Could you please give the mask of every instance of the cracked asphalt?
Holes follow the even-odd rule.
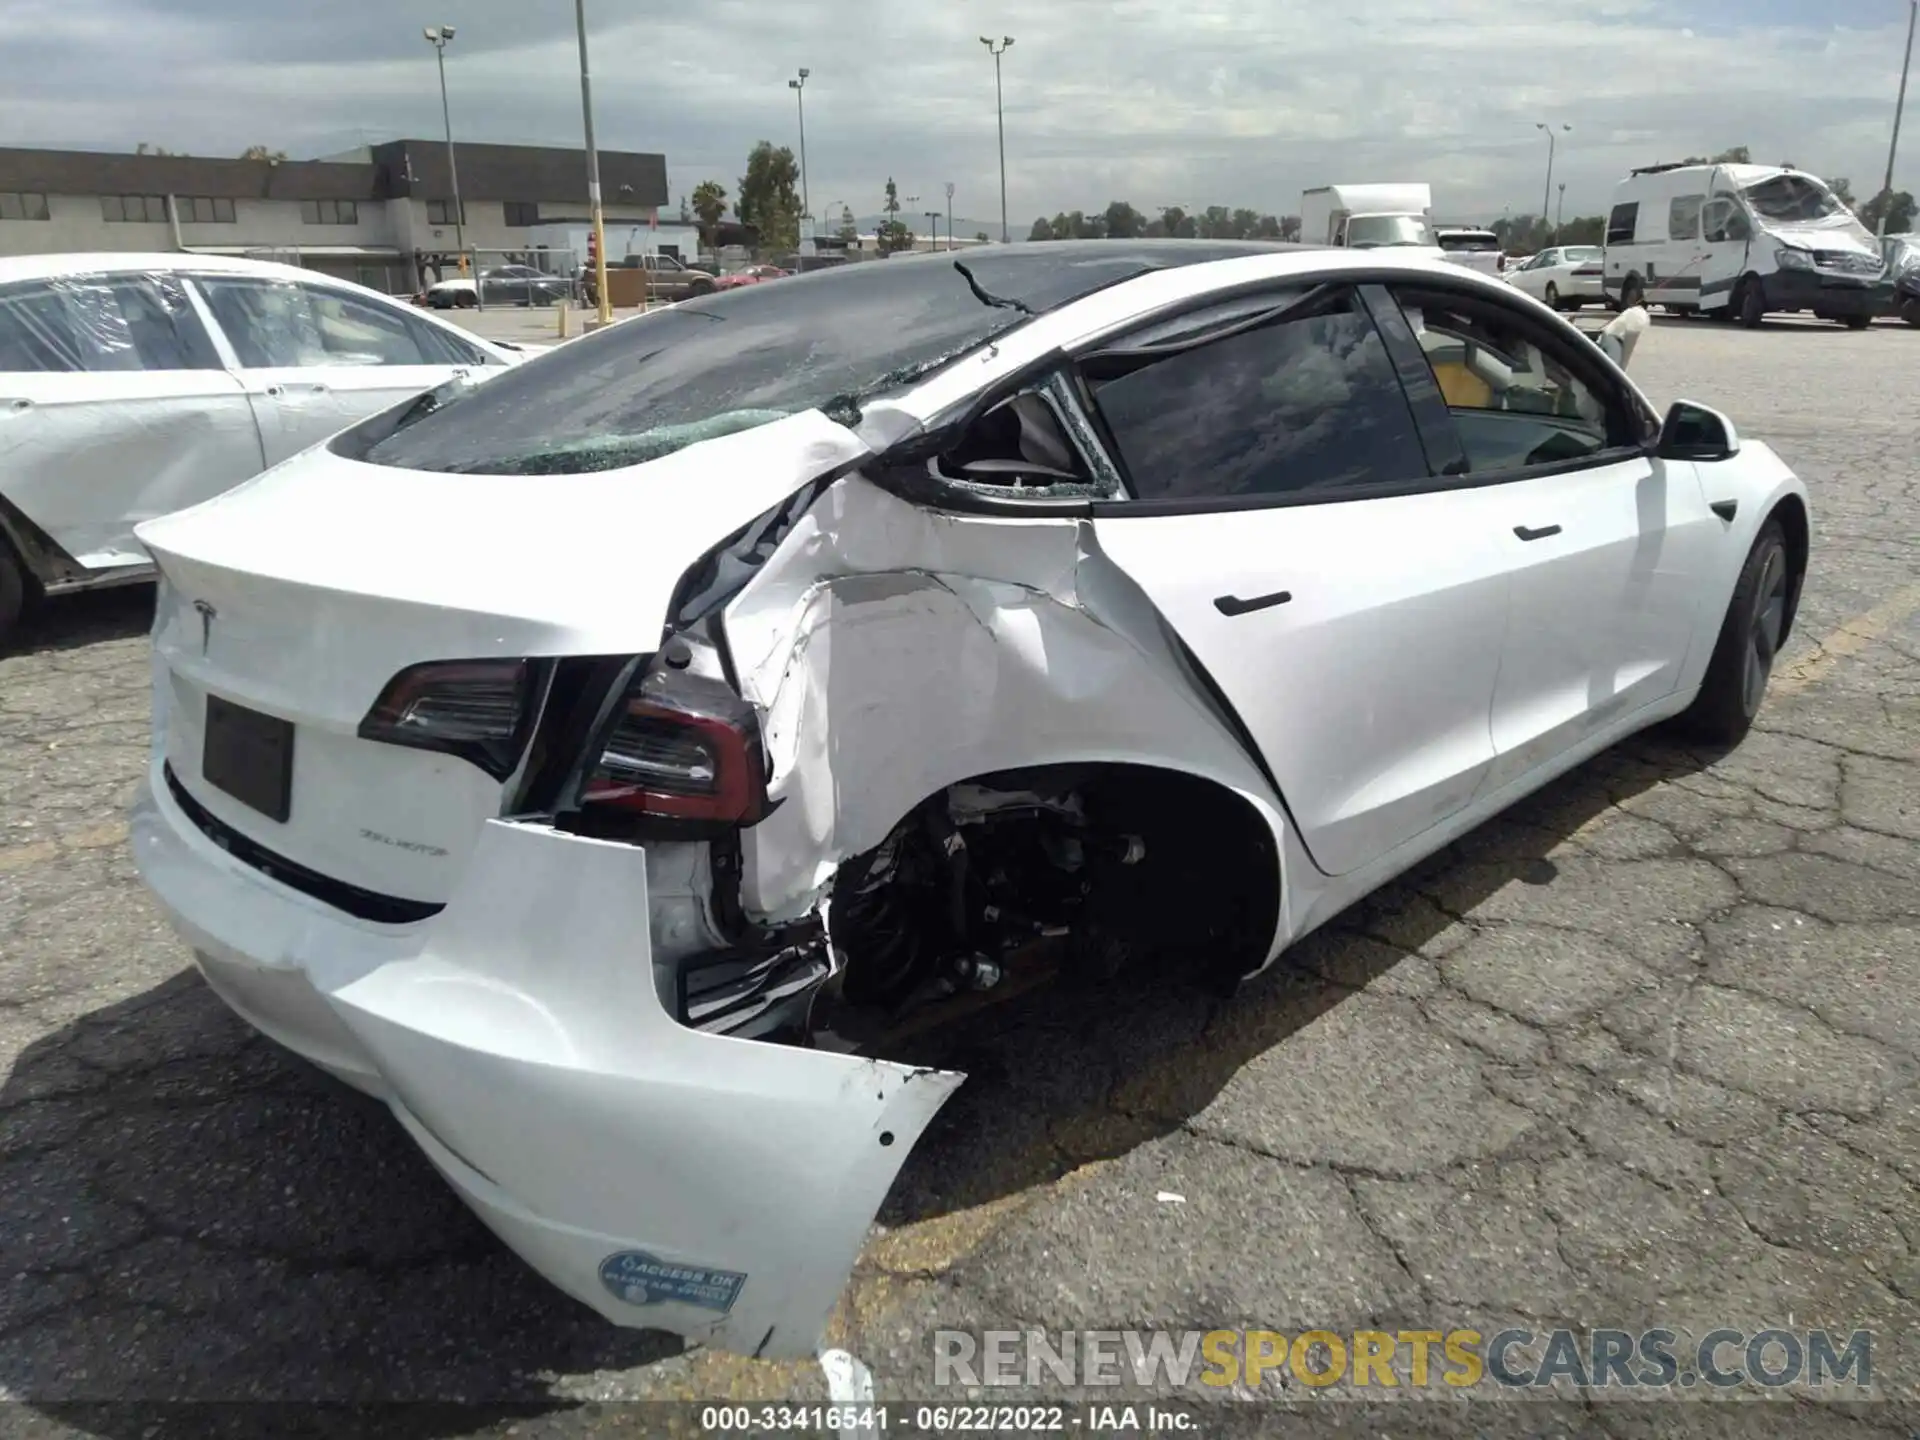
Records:
[[[1649,734],[1585,766],[1364,903],[1229,1000],[1143,982],[1118,994],[1052,991],[941,1038],[940,1059],[971,1075],[908,1161],[844,1297],[831,1339],[868,1363],[881,1396],[932,1397],[932,1330],[1258,1327],[1276,1330],[1590,1328],[1873,1330],[1874,1404],[1840,1407],[1799,1392],[1763,1412],[1780,1434],[1910,1435],[1920,1428],[1920,516],[1920,336],[1775,322],[1759,334],[1667,321],[1641,343],[1634,372],[1659,403],[1685,396],[1721,406],[1800,469],[1816,502],[1814,566],[1796,633],[1752,738],[1719,759]],[[254,1037],[203,986],[135,878],[122,822],[147,751],[147,595],[128,591],[51,606],[0,669],[0,1368],[1,1424],[47,1433],[148,1434],[141,1409],[75,1411],[70,1401],[452,1399],[512,1409],[517,1433],[561,1436],[632,1428],[627,1398],[826,1398],[819,1369],[706,1354],[656,1334],[617,1331],[543,1285],[466,1213],[383,1110]],[[1565,1409],[1432,1402],[1398,1411],[1392,1434],[1587,1432],[1615,1436],[1732,1433],[1758,1412],[1689,1399],[1653,1407],[1562,1387]],[[1340,1391],[1304,1393],[1268,1382],[1315,1434],[1341,1422]],[[432,1434],[498,1433],[508,1412],[478,1408],[421,1423]],[[1221,1421],[1288,1417],[1193,1391]]]

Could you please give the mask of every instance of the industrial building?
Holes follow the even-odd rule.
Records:
[[[455,271],[455,208],[447,148],[443,142],[402,139],[316,160],[227,159],[183,155],[0,148],[0,255],[108,251],[180,251],[275,258],[402,294]],[[462,143],[455,150],[466,248],[482,257],[535,251],[540,227],[584,223],[588,216],[585,153],[578,149]],[[663,155],[602,150],[599,159],[610,252],[684,249],[685,235],[661,235],[659,211],[669,200]],[[629,240],[643,226],[656,243]]]

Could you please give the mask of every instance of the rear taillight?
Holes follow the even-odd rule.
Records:
[[[718,679],[669,669],[646,675],[620,699],[600,733],[596,753],[581,783],[575,809],[591,825],[652,820],[675,832],[751,825],[763,817],[766,801],[764,757],[757,711]]]
[[[517,659],[428,662],[407,668],[393,678],[357,729],[363,739],[439,752],[466,759],[497,779],[506,780],[517,766],[529,736],[543,668],[539,662]]]

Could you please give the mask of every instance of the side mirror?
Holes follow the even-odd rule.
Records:
[[[1662,425],[1657,452],[1660,458],[1699,461],[1723,461],[1739,454],[1740,444],[1735,426],[1728,417],[1708,407],[1681,400],[1671,407]]]

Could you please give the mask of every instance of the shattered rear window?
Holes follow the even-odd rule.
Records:
[[[912,382],[1026,322],[1027,318],[1153,268],[1264,251],[1271,246],[1190,244],[1175,251],[1107,242],[1098,251],[1075,245],[1022,246],[852,264],[771,285],[744,286],[649,313],[558,348],[477,387],[449,387],[411,410],[402,424],[356,453],[354,431],[337,442],[369,463],[445,473],[569,474],[620,468],[654,460],[703,440],[756,427],[811,408],[854,424],[862,400]],[[962,258],[985,299],[954,266]]]

